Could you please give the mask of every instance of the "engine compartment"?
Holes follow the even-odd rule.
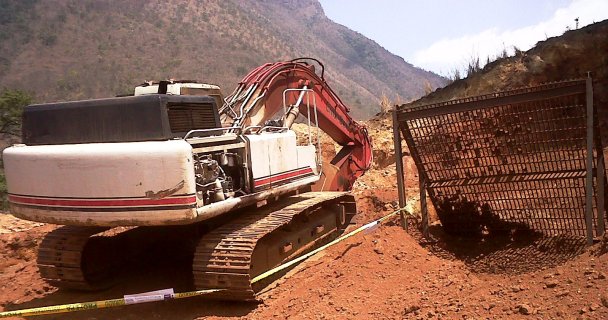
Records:
[[[248,194],[252,191],[248,185],[249,177],[245,163],[247,158],[246,155],[245,143],[236,143],[237,146],[226,150],[196,153],[193,154],[194,170],[195,177],[197,198],[202,200],[203,205],[207,205],[211,203],[223,201],[227,199]],[[206,149],[204,147],[194,145],[192,150],[197,150]],[[214,150],[213,146],[210,146],[209,149]]]
[[[158,141],[184,137],[190,130],[221,128],[221,124],[215,100],[211,97],[205,96],[188,96],[156,94],[148,95],[39,104],[28,106],[24,109],[22,131],[23,143],[27,145],[56,145],[61,144]]]

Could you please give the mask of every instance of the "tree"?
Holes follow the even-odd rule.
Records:
[[[31,95],[25,92],[17,90],[4,90],[0,95],[0,138],[14,137],[19,138],[21,135],[21,119],[23,108],[31,103],[33,99]],[[6,186],[6,182],[3,170],[3,164],[0,158],[0,210],[4,210],[8,209],[8,203],[6,197],[7,191]]]
[[[6,136],[7,135],[15,137],[20,137],[21,133],[21,118],[24,107],[32,103],[33,98],[29,93],[18,90],[5,90],[0,95],[0,135]]]
[[[387,113],[391,112],[393,108],[393,104],[386,94],[383,91],[382,94],[380,98],[380,101],[381,113]]]

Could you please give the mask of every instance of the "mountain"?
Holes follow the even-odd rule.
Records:
[[[426,90],[443,86],[446,80],[435,74],[416,68],[362,35],[332,21],[326,17],[320,4],[315,0],[277,0],[255,1],[221,0],[124,0],[0,0],[0,88],[22,89],[32,92],[38,102],[106,97],[129,92],[136,85],[145,81],[171,78],[180,79],[193,79],[219,84],[225,94],[230,93],[242,77],[253,68],[264,63],[301,57],[316,57],[324,63],[328,81],[343,100],[351,106],[355,118],[367,118],[379,111],[379,101],[382,94],[393,100],[407,101],[422,96]]]

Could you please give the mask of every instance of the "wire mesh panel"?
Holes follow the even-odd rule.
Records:
[[[443,225],[468,232],[480,232],[482,228],[497,232],[515,229],[531,229],[550,234],[586,235],[585,213],[586,195],[585,191],[587,134],[586,80],[573,80],[411,108],[401,108],[396,112],[399,125]]]

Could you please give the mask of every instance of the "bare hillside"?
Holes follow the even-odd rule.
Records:
[[[445,84],[445,80],[437,75],[414,67],[363,36],[328,19],[317,0],[297,1],[250,1],[182,0],[176,1],[46,0],[0,0],[0,87],[29,90],[41,101],[80,99],[110,96],[131,91],[133,86],[146,80],[170,78],[183,79],[195,79],[221,85],[224,92],[229,93],[249,70],[263,63],[306,56],[319,58],[325,63],[329,81],[340,96],[351,106],[356,117],[365,118],[379,112],[379,98],[383,93],[393,99],[399,96],[404,102],[422,96],[427,83],[436,88]]]

